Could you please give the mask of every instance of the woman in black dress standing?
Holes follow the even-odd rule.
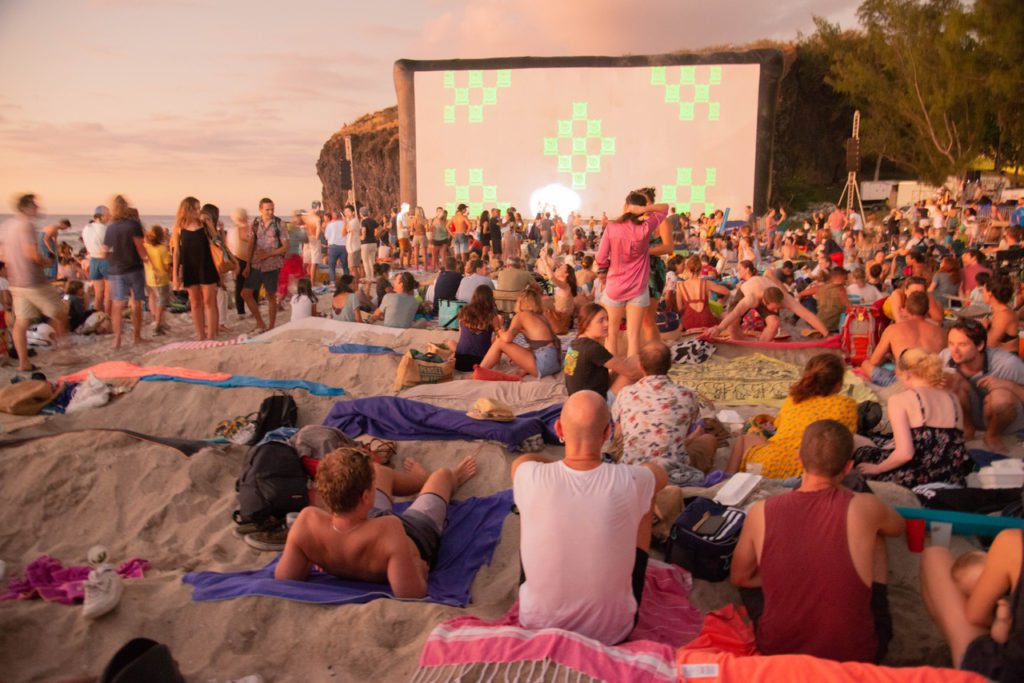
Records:
[[[203,222],[212,220],[209,215],[200,215],[200,202],[195,197],[186,197],[179,205],[171,241],[173,259],[173,288],[177,291],[184,289],[188,292],[193,320],[198,340],[215,339],[219,325],[219,314],[217,304],[217,291],[220,279],[212,257],[208,227]]]

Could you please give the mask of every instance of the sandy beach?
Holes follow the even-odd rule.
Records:
[[[73,675],[96,675],[112,654],[128,639],[142,635],[167,644],[189,680],[229,679],[256,672],[269,681],[402,681],[413,675],[426,635],[441,621],[462,614],[498,618],[515,600],[519,573],[517,516],[508,516],[493,562],[478,573],[472,587],[472,604],[465,610],[440,605],[382,599],[358,606],[319,606],[261,597],[194,604],[182,574],[194,570],[230,571],[260,568],[274,556],[251,549],[232,534],[235,484],[246,448],[238,445],[212,445],[187,458],[177,450],[112,432],[74,430],[121,427],[159,436],[198,439],[211,437],[218,422],[255,411],[269,389],[225,389],[169,382],[141,382],[108,405],[72,415],[56,416],[9,436],[53,435],[0,451],[0,479],[5,483],[0,512],[8,523],[0,534],[0,555],[12,576],[39,555],[47,554],[67,564],[83,564],[90,545],[106,544],[116,561],[142,557],[153,565],[142,579],[129,580],[118,610],[92,623],[81,617],[79,608],[33,600],[0,602],[0,669],[4,681],[38,681]],[[303,378],[346,388],[346,399],[390,394],[399,356],[347,356],[328,353],[327,345],[335,340],[393,345],[399,351],[455,337],[454,333],[435,330],[399,331],[320,320],[285,325],[249,343],[202,350],[157,351],[155,342],[127,349],[117,356],[137,362],[275,378]],[[948,665],[948,652],[923,608],[917,586],[917,560],[901,538],[889,541],[892,603],[896,634],[886,663]],[[479,474],[456,493],[458,499],[491,494],[510,487],[509,466],[514,456],[496,443],[403,441],[398,444],[397,463],[414,456],[429,469],[453,465],[471,452],[479,459]],[[513,383],[464,381],[412,388],[401,395],[465,411],[479,395],[492,395],[517,404],[520,412],[564,401],[564,384],[550,380]],[[692,599],[703,612],[738,600],[733,586],[696,581]],[[300,425],[320,423],[335,400],[295,390]],[[108,337],[76,343],[77,350],[92,363],[112,357]],[[875,490],[892,504],[917,505],[913,496],[898,487],[879,483]],[[189,338],[191,326],[184,316],[172,316],[170,342]],[[46,366],[45,352],[37,360],[53,378],[61,371]],[[688,495],[714,495],[712,490],[687,490]],[[751,415],[759,407],[743,406],[740,412]],[[721,448],[717,460],[724,463],[728,448]],[[546,453],[558,457],[560,449],[548,446]]]

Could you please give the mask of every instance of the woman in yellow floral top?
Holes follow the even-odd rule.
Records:
[[[857,423],[857,404],[851,397],[840,395],[845,370],[840,356],[824,353],[809,359],[802,376],[791,388],[788,396],[774,422],[776,433],[768,440],[759,434],[746,434],[736,440],[726,471],[730,473],[749,469],[752,464],[760,464],[762,476],[777,479],[784,479],[801,475],[803,470],[799,457],[799,450],[804,430],[813,422],[826,419],[837,420],[855,434]]]

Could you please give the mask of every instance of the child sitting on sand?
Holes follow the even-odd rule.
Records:
[[[950,572],[952,579],[965,598],[969,598],[981,577],[985,564],[987,553],[980,551],[969,551],[959,556],[952,565]],[[1003,644],[1008,642],[1012,627],[1012,614],[1008,600],[1004,597],[998,600],[994,619],[990,631],[990,636],[995,643]]]
[[[313,291],[311,282],[309,278],[299,278],[297,282],[296,293],[291,300],[291,320],[294,321],[317,316],[317,312],[316,308],[318,300]]]
[[[312,506],[304,508],[289,531],[284,552],[275,570],[275,579],[307,580],[312,564],[340,578],[383,583],[387,581],[396,598],[421,598],[426,596],[428,571],[437,558],[449,503],[454,492],[476,473],[476,459],[469,455],[453,469],[443,468],[428,474],[417,461],[406,459],[403,473],[373,463],[362,449],[343,447],[330,452],[320,463],[316,477],[317,494],[326,511]],[[418,494],[411,506],[398,516],[392,510],[392,496]]]

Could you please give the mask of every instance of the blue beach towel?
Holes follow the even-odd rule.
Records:
[[[221,380],[195,379],[166,375],[149,375],[140,378],[140,381],[171,381],[194,384],[199,384],[222,388],[231,388],[250,387],[280,389],[284,390],[295,389],[303,389],[314,395],[329,397],[345,395],[345,390],[339,387],[333,387],[312,381],[295,379],[271,379],[240,375],[232,375],[229,379]]]
[[[396,351],[390,347],[375,345],[352,343],[343,343],[328,346],[329,352],[337,354],[357,354],[380,355],[401,355]]]
[[[485,439],[500,442],[512,451],[526,439],[540,434],[547,443],[559,443],[558,438],[554,431],[554,424],[561,412],[561,404],[519,415],[512,422],[499,422],[474,419],[459,411],[437,407],[426,403],[390,396],[380,396],[336,403],[322,424],[340,429],[352,438],[364,434],[390,440],[468,440]]]
[[[490,496],[451,502],[448,513],[448,524],[443,533],[437,563],[428,576],[428,596],[421,600],[463,607],[470,602],[470,587],[479,569],[490,562],[500,539],[504,519],[511,510],[513,501],[511,489]],[[313,572],[307,581],[275,580],[272,575],[280,556],[261,569],[241,572],[193,572],[185,575],[182,581],[193,586],[193,600],[197,602],[223,600],[247,596],[277,597],[302,602],[322,604],[362,604],[378,598],[394,598],[388,584],[343,580],[321,572]],[[410,503],[395,503],[395,512],[404,510]]]

